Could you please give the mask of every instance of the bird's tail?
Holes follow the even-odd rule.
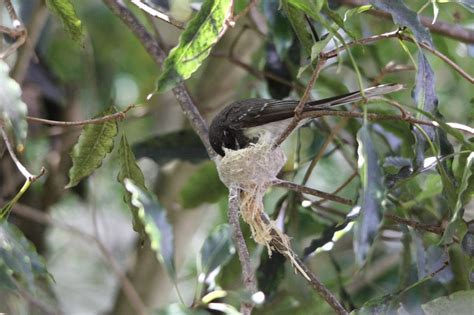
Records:
[[[320,109],[327,107],[331,107],[341,105],[357,102],[365,98],[369,99],[373,97],[379,96],[395,92],[401,90],[405,88],[403,84],[385,84],[368,88],[364,90],[364,97],[360,91],[353,92],[346,94],[319,100],[309,102],[305,105],[311,108]]]

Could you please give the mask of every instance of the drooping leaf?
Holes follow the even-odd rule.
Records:
[[[124,180],[127,178],[131,179],[141,190],[146,190],[144,177],[142,172],[136,162],[135,157],[128,143],[125,133],[121,139],[118,151],[120,163],[120,170],[118,175],[117,180],[125,186]],[[138,208],[133,205],[131,201],[132,196],[130,192],[126,190],[124,198],[130,209],[132,213],[133,217],[133,227],[135,231],[139,233],[142,238],[144,237],[144,227],[139,218]]]
[[[426,315],[432,315],[459,314],[471,314],[474,307],[474,290],[469,290],[467,291],[462,291],[456,292],[448,296],[444,296],[433,300],[421,306]]]
[[[114,144],[114,139],[118,132],[117,123],[115,120],[109,120],[100,124],[89,124],[84,127],[78,141],[74,147],[71,155],[73,164],[69,172],[69,182],[65,188],[70,188],[76,185],[84,178],[92,174],[94,170],[101,166],[102,162],[106,155],[112,151]],[[96,117],[102,117],[113,113],[113,109],[110,108]]]
[[[457,191],[457,195],[458,195],[455,207],[450,221],[443,235],[441,242],[445,244],[451,243],[455,234],[465,232],[466,227],[462,220],[463,212],[463,195],[469,184],[469,180],[472,175],[473,169],[472,167],[474,158],[474,152],[469,154],[466,163],[461,181]],[[458,235],[462,238],[463,235]]]
[[[163,66],[163,70],[157,81],[157,92],[163,92],[173,87],[178,83],[187,79],[199,68],[201,64],[208,56],[213,46],[223,34],[227,28],[227,19],[230,13],[231,0],[206,0],[202,5],[200,10],[196,15],[189,23],[185,30],[181,35],[178,45],[172,50],[164,62]]]
[[[203,279],[207,282],[210,274],[212,274],[214,278],[216,275],[214,271],[221,268],[223,266],[230,260],[235,253],[235,248],[232,241],[231,234],[231,227],[225,223],[215,228],[212,232],[206,239],[198,255],[198,265],[200,273],[204,275]]]
[[[358,158],[359,172],[362,182],[362,188],[358,204],[360,208],[360,214],[355,227],[354,248],[357,262],[362,265],[367,257],[371,246],[374,240],[380,224],[382,216],[382,202],[384,194],[383,175],[378,162],[378,157],[367,125],[363,125],[360,129],[357,135],[358,145]]]
[[[228,190],[224,184],[220,180],[215,164],[209,160],[193,174],[190,177],[181,190],[180,195],[181,202],[184,208],[194,208],[204,203],[213,203],[218,201],[221,197],[225,196]]]
[[[182,130],[178,131],[156,136],[134,145],[132,148],[135,153],[137,158],[146,157],[153,159],[157,164],[164,164],[174,159],[178,159],[195,163],[208,159],[207,153],[199,137],[193,130]]]
[[[75,42],[82,42],[82,24],[76,13],[75,9],[73,5],[70,0],[47,0],[46,3],[49,8],[54,14],[60,18],[67,32]]]
[[[420,51],[418,55],[418,63],[416,79],[413,95],[418,108],[422,109],[424,112],[435,113],[438,103],[438,99],[436,94],[435,85],[435,75],[425,55]],[[423,128],[430,138],[430,139],[434,139],[434,127],[430,126],[423,126]]]
[[[17,144],[17,148],[21,148],[26,138],[27,132],[27,124],[26,120],[27,106],[21,99],[21,88],[17,82],[9,77],[9,72],[10,70],[8,66],[4,61],[0,59],[0,117],[7,130],[12,128]]]
[[[283,11],[287,17],[296,35],[302,46],[306,56],[310,56],[311,52],[311,48],[314,42],[313,38],[307,29],[307,23],[304,12],[296,7],[288,0],[282,0],[281,3]]]
[[[32,243],[28,241],[19,229],[5,220],[0,221],[0,267],[3,271],[1,277],[7,277],[7,282],[0,282],[0,286],[10,287],[17,284],[22,286],[32,294],[36,295],[37,290],[41,289],[37,285],[36,280],[41,279],[50,281],[52,279],[46,268],[44,260],[36,251]]]
[[[402,0],[370,0],[369,2],[374,6],[379,9],[389,12],[392,16],[394,22],[401,26],[406,26],[410,28],[415,36],[416,40],[421,43],[425,43],[433,47],[432,39],[428,29],[424,27],[421,23],[418,15],[413,11],[406,6]]]
[[[168,221],[165,210],[154,195],[147,191],[142,189],[137,185],[133,183],[130,179],[126,178],[124,182],[126,190],[131,194],[131,201],[132,205],[138,208],[138,216],[145,228],[145,231],[149,238],[152,250],[156,253],[158,260],[163,264],[169,275],[174,280],[176,280],[176,275],[174,259],[174,239],[172,226]]]

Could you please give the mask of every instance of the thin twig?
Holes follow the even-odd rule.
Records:
[[[16,29],[18,36],[15,36],[16,38],[15,42],[9,46],[6,50],[0,53],[0,59],[4,59],[14,52],[22,45],[25,43],[27,36],[27,32],[25,28],[19,19],[14,7],[11,2],[11,0],[5,0],[5,4],[8,13],[12,21],[14,29]],[[9,33],[12,35],[14,33]]]
[[[31,182],[32,183],[42,176],[46,173],[46,171],[44,167],[42,167],[40,172],[37,176],[28,171],[25,166],[21,163],[16,155],[11,143],[5,130],[2,122],[0,120],[0,133],[1,133],[8,152],[13,161],[17,168],[20,172],[25,178],[27,180]]]
[[[408,36],[404,35],[398,30],[394,31],[381,34],[374,35],[369,37],[360,39],[347,43],[327,52],[320,53],[321,55],[328,59],[333,58],[337,56],[343,51],[348,48],[352,47],[356,45],[366,45],[387,39],[391,39],[395,38],[407,41],[414,42],[414,40]],[[422,48],[432,53],[451,67],[463,77],[471,83],[474,83],[474,78],[446,56],[437,50],[424,43],[418,43]]]
[[[76,235],[88,242],[92,242],[96,244],[105,259],[119,279],[122,285],[125,295],[136,313],[143,315],[148,313],[145,306],[134,287],[123,272],[113,256],[108,249],[104,246],[102,242],[95,237],[71,225],[64,223],[53,218],[48,214],[25,205],[16,204],[13,208],[14,213],[23,217],[45,225],[50,225]]]
[[[439,20],[433,23],[433,17],[424,16],[420,16],[420,20],[422,24],[426,27],[432,32],[458,40],[465,43],[474,43],[474,30],[469,29],[463,27],[459,25],[455,25],[445,22]],[[343,4],[352,7],[360,6],[368,4],[368,2],[363,0],[339,0],[337,1]],[[392,19],[390,13],[384,11],[372,9],[368,11],[369,14],[387,19]]]
[[[282,187],[302,193],[305,193],[336,202],[347,205],[351,206],[355,203],[348,199],[341,197],[328,193],[315,189],[300,185],[287,181],[278,179],[273,182],[274,186]]]
[[[232,229],[232,235],[234,243],[236,246],[238,255],[242,268],[242,275],[245,288],[251,293],[255,293],[257,290],[256,279],[250,260],[250,256],[240,227],[238,210],[239,212],[239,192],[238,188],[232,187],[229,190],[229,204],[228,219]],[[246,315],[251,313],[253,305],[244,302],[241,306],[241,312]]]
[[[310,96],[310,93],[327,59],[324,57],[320,57],[317,64],[315,69],[298,104],[295,110],[295,114],[293,118],[289,124],[273,144],[274,148],[280,145],[289,135],[295,129],[302,118],[302,114],[304,107]]]
[[[155,17],[180,29],[184,29],[184,23],[178,21],[172,17],[167,15],[164,13],[151,7],[144,3],[139,0],[131,0],[132,3],[149,15]]]
[[[112,12],[120,18],[134,34],[155,62],[156,64],[161,65],[166,58],[166,54],[160,45],[153,38],[128,8],[124,5],[122,1],[114,0],[103,0],[104,4],[108,6]],[[210,145],[208,135],[208,129],[207,125],[193,101],[184,84],[180,83],[175,87],[172,90],[185,116],[190,123],[194,131],[197,133],[204,145],[210,158],[216,157],[217,155]]]
[[[339,122],[336,126],[335,128],[331,128],[331,131],[329,135],[325,140],[325,141],[319,150],[318,154],[315,157],[311,162],[304,176],[302,183],[304,185],[306,184],[309,178],[317,164],[319,160],[323,157],[326,150],[329,145],[342,128],[346,125],[348,118],[345,118]]]
[[[89,124],[101,124],[108,121],[113,120],[121,120],[125,118],[125,114],[130,110],[136,107],[138,105],[133,104],[128,106],[123,110],[112,114],[97,118],[79,121],[59,121],[51,120],[35,117],[27,116],[26,119],[31,122],[41,123],[49,125],[60,126],[81,126]]]
[[[427,224],[407,219],[388,213],[384,213],[384,217],[389,219],[400,224],[403,224],[414,228],[420,230],[426,231],[440,235],[444,234],[444,228],[440,226],[432,225]]]
[[[335,195],[338,193],[343,189],[358,175],[358,171],[354,171],[352,175],[348,178],[335,190],[330,194]],[[323,203],[329,199],[323,198],[322,199],[312,203],[312,204],[310,205],[319,206]]]
[[[234,23],[236,22],[242,17],[248,14],[249,11],[254,7],[255,7],[258,2],[258,0],[251,0],[249,4],[240,12],[232,18],[232,19]]]

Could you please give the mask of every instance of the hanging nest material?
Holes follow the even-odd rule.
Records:
[[[263,198],[266,190],[277,177],[277,175],[286,162],[286,158],[281,148],[272,149],[270,144],[262,143],[257,143],[243,149],[237,150],[225,150],[225,156],[217,163],[220,179],[230,188],[237,188],[232,191],[240,192],[240,196],[231,196],[231,198],[239,198],[240,213],[244,221],[250,225],[252,236],[257,243],[265,245],[267,247],[270,257],[272,251],[277,251],[283,254],[290,252],[289,241],[288,237],[281,231],[276,226],[275,222],[270,219],[264,211]]]

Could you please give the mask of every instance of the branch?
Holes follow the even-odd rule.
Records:
[[[11,144],[3,125],[3,123],[0,119],[0,132],[7,148],[7,150],[17,168],[20,172],[25,178],[25,179],[31,183],[32,183],[45,174],[46,171],[44,167],[41,168],[40,174],[36,175],[33,174],[27,170],[25,166],[21,163],[16,155],[14,150]]]
[[[279,146],[289,135],[295,129],[302,118],[302,114],[304,106],[307,102],[310,96],[310,93],[326,61],[328,59],[322,56],[319,59],[315,69],[297,106],[295,109],[295,114],[289,125],[287,127],[280,135],[277,140],[273,144],[273,148]]]
[[[405,219],[395,215],[388,213],[384,213],[384,217],[389,219],[397,223],[406,225],[414,228],[420,230],[426,231],[440,235],[444,234],[444,228],[439,226],[427,224],[411,220]]]
[[[10,32],[11,29],[6,27],[2,28],[2,32],[6,32],[12,35],[17,35],[14,43],[9,46],[6,50],[0,53],[0,59],[3,59],[7,57],[17,50],[19,47],[25,43],[27,36],[27,32],[25,28],[19,19],[14,7],[11,2],[11,0],[6,0],[5,3],[6,8],[12,22],[13,26],[15,30],[14,32]]]
[[[255,293],[257,290],[255,275],[250,260],[250,256],[240,227],[239,218],[239,204],[239,189],[232,186],[229,190],[229,206],[228,219],[232,229],[232,235],[234,243],[236,246],[238,255],[242,268],[242,273],[244,285],[249,293]],[[243,315],[251,314],[253,306],[244,302],[241,306],[241,311]]]
[[[305,193],[336,202],[350,206],[355,205],[353,201],[348,199],[331,194],[318,190],[290,182],[283,180],[278,179],[272,183],[273,185],[290,189],[301,193]]]
[[[109,7],[110,10],[121,19],[134,34],[155,62],[156,64],[161,65],[166,58],[166,54],[155,39],[150,34],[127,7],[120,0],[103,0],[104,4]],[[210,158],[216,157],[216,154],[210,145],[208,135],[208,128],[206,123],[202,117],[183,83],[181,83],[172,89],[172,90],[184,114],[189,121],[194,131],[197,133],[204,145]]]
[[[97,118],[79,121],[59,121],[51,120],[40,118],[29,116],[26,117],[27,120],[31,122],[42,123],[47,125],[62,126],[80,126],[90,124],[100,124],[112,120],[121,120],[125,118],[125,114],[131,109],[136,107],[138,105],[130,105],[123,110],[112,114]]]
[[[399,30],[390,32],[375,35],[347,43],[327,52],[322,52],[320,55],[327,59],[336,57],[343,51],[347,49],[356,45],[366,45],[374,43],[382,40],[394,38],[407,41],[414,42],[414,41],[411,37],[401,34]],[[451,67],[463,77],[471,83],[474,83],[474,77],[473,77],[465,71],[458,65],[443,54],[437,50],[423,43],[416,43],[424,49],[430,52]]]
[[[180,29],[184,29],[184,23],[180,22],[160,11],[150,7],[150,6],[144,3],[139,0],[131,0],[132,3],[142,10],[148,14],[174,26]]]
[[[441,21],[437,21],[433,24],[433,18],[426,16],[419,16],[421,23],[431,31],[435,33],[461,41],[461,42],[473,44],[474,42],[474,31],[460,26]],[[368,3],[367,1],[359,0],[338,0],[339,3],[352,7],[367,5]],[[384,11],[372,9],[368,11],[369,14],[387,19],[392,19],[390,13]]]

